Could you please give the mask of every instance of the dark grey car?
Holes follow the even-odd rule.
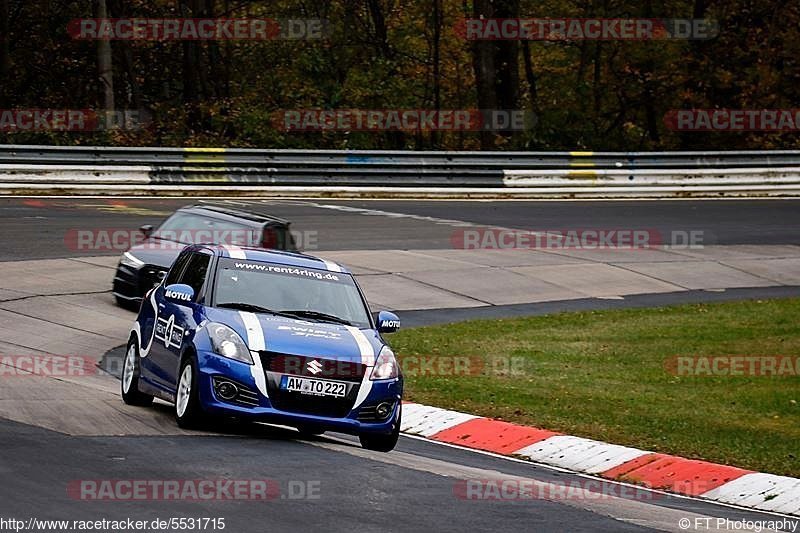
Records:
[[[298,251],[290,230],[290,222],[264,213],[245,211],[214,205],[194,205],[179,209],[156,229],[148,225],[141,227],[143,242],[129,248],[121,257],[113,282],[113,293],[118,305],[129,308],[137,307],[145,293],[162,279],[180,252],[188,245],[206,243],[234,246],[238,245],[290,251]]]

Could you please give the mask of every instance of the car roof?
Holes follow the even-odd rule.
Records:
[[[347,268],[337,263],[310,255],[301,253],[269,249],[230,245],[212,244],[197,244],[186,248],[190,250],[209,250],[214,254],[221,257],[251,261],[275,263],[287,266],[316,269],[352,274]]]
[[[284,225],[288,227],[291,223],[286,220],[267,213],[268,206],[255,202],[236,202],[241,205],[242,209],[233,208],[227,205],[222,205],[210,203],[206,204],[197,204],[183,207],[177,211],[203,212],[204,211],[210,214],[219,214],[261,224],[268,223]]]

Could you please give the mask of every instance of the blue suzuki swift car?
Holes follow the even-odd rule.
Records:
[[[177,257],[164,280],[145,295],[127,346],[121,387],[123,400],[130,405],[149,405],[155,397],[174,403],[177,422],[181,427],[197,427],[216,415],[294,426],[309,436],[330,430],[358,435],[364,448],[390,452],[398,440],[401,419],[403,379],[395,356],[380,334],[398,330],[399,317],[384,310],[374,320],[361,290],[351,274],[336,263],[297,253],[222,245],[192,245]]]

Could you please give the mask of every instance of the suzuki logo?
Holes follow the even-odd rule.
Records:
[[[311,360],[313,361],[308,362],[306,367],[308,371],[309,372],[315,375],[320,373],[321,372],[323,368],[321,363],[320,362],[316,360]]]

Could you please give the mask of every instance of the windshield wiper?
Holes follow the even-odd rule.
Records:
[[[336,316],[316,311],[306,310],[281,310],[281,314],[297,316],[298,317],[315,319],[323,321],[331,322],[346,325],[353,325],[350,321],[344,319]]]
[[[247,303],[228,302],[217,304],[216,307],[223,308],[235,309],[252,312],[260,313],[264,313],[283,316],[291,317],[291,315],[256,305]]]
[[[254,304],[233,302],[219,303],[215,307],[223,308],[227,308],[259,313],[264,313],[293,318],[308,318],[331,322],[346,325],[352,325],[351,322],[336,316],[316,311],[304,310],[291,311],[287,310],[278,311],[259,306]]]

